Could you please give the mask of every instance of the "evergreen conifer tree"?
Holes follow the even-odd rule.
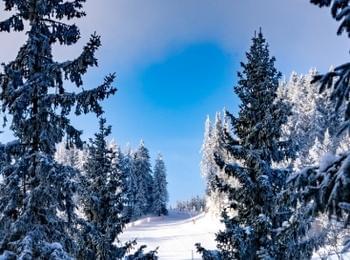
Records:
[[[201,172],[202,177],[205,179],[206,183],[206,192],[207,196],[210,196],[211,188],[209,182],[209,178],[210,180],[211,176],[215,176],[217,168],[216,164],[213,158],[214,158],[214,153],[212,149],[213,131],[213,130],[209,116],[207,116],[207,118],[205,122],[205,126],[203,142],[201,150],[202,155],[202,159],[200,164]]]
[[[318,166],[322,157],[329,153],[334,154],[336,153],[333,149],[333,145],[328,129],[327,130],[323,141],[321,141],[316,137],[314,144],[309,151],[309,165],[307,166]],[[306,166],[308,165],[303,165]]]
[[[198,250],[208,259],[298,259],[311,258],[314,242],[305,238],[309,223],[303,215],[297,216],[293,207],[294,197],[283,196],[289,171],[285,169],[274,168],[272,165],[292,156],[294,152],[289,149],[289,143],[280,140],[282,132],[282,125],[286,123],[290,110],[289,106],[276,97],[280,74],[274,66],[275,59],[270,57],[267,42],[260,31],[253,39],[252,45],[247,55],[247,63],[241,63],[244,72],[238,74],[239,82],[235,88],[235,92],[241,100],[239,115],[237,118],[230,114],[232,120],[235,137],[226,132],[223,142],[223,147],[232,158],[228,160],[217,154],[216,161],[219,167],[224,170],[227,179],[217,178],[217,189],[227,194],[229,205],[223,212],[222,217],[226,228],[218,233],[216,239],[218,246],[219,252],[215,254],[211,253],[197,245]],[[240,185],[233,185],[229,180],[233,178],[238,179]]]
[[[149,151],[145,146],[143,141],[141,141],[140,146],[134,154],[133,163],[133,174],[134,180],[132,180],[133,184],[134,196],[133,194],[134,200],[132,204],[132,214],[135,219],[146,214],[151,211],[152,203],[153,198],[152,197],[153,182],[152,171],[150,161]]]
[[[133,215],[134,206],[136,202],[135,196],[136,198],[137,186],[137,179],[134,171],[133,170],[133,155],[129,147],[125,154],[122,162],[126,185],[125,200],[125,215],[127,215],[130,219],[134,216]]]
[[[83,83],[82,77],[89,67],[98,65],[94,54],[101,45],[100,37],[93,34],[81,53],[76,59],[63,62],[55,61],[52,54],[53,44],[70,45],[75,44],[81,36],[77,26],[69,23],[71,19],[82,17],[86,14],[82,11],[84,0],[63,1],[11,0],[3,0],[6,11],[12,12],[10,17],[0,23],[0,32],[26,31],[27,39],[14,60],[3,66],[3,71],[0,75],[0,97],[2,112],[11,116],[10,127],[16,139],[16,144],[21,154],[14,163],[2,168],[3,181],[0,196],[0,255],[8,259],[67,259],[74,256],[77,248],[72,238],[75,206],[72,197],[76,189],[76,184],[73,180],[76,171],[70,167],[61,165],[54,161],[54,155],[57,143],[61,142],[65,134],[70,145],[83,146],[80,137],[81,132],[72,125],[68,117],[72,111],[77,115],[92,112],[98,115],[102,113],[102,108],[98,103],[116,91],[112,86],[114,75],[106,77],[104,83],[97,88],[75,92],[68,92],[64,85],[65,79],[77,87],[81,87]]]
[[[124,207],[123,195],[125,188],[123,180],[123,173],[119,170],[116,159],[116,152],[109,148],[106,139],[111,134],[111,127],[106,125],[106,119],[100,117],[99,124],[99,132],[95,134],[95,140],[90,140],[89,151],[89,157],[84,167],[85,173],[82,177],[82,189],[83,193],[82,198],[83,211],[88,222],[82,228],[83,238],[80,242],[79,259],[122,259],[132,244],[128,243],[124,246],[118,247],[114,242],[120,243],[118,236],[122,231],[127,221],[123,213],[123,205]]]
[[[83,150],[87,148],[78,149],[75,145],[73,145],[69,147],[68,143],[62,142],[57,146],[57,150],[54,156],[56,161],[61,164],[68,166],[70,166],[80,171],[82,171],[85,158],[86,155],[84,153],[86,152]]]
[[[159,216],[162,215],[167,215],[168,211],[167,209],[168,195],[167,187],[166,172],[166,168],[161,154],[159,154],[155,162],[153,174],[154,174],[153,181],[153,206],[152,211]]]
[[[221,172],[215,161],[215,157],[214,154],[218,154],[223,155],[222,150],[222,139],[225,131],[225,127],[229,126],[223,126],[222,117],[221,113],[217,111],[214,126],[211,126],[210,118],[208,117],[205,123],[205,131],[203,143],[201,151],[202,152],[201,169],[201,175],[205,178],[206,184],[206,205],[208,210],[211,214],[216,215],[220,213],[224,205],[225,201],[224,195],[215,188],[215,184],[216,176],[220,175]]]

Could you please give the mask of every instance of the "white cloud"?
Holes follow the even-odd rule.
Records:
[[[249,45],[253,31],[262,26],[271,46],[272,53],[277,57],[278,63],[287,72],[293,69],[303,72],[313,65],[323,69],[328,68],[332,64],[337,64],[348,59],[348,39],[336,36],[336,23],[331,19],[328,9],[320,9],[312,5],[306,0],[222,0],[218,1],[208,0],[150,0],[146,1],[126,0],[112,0],[96,1],[88,0],[85,8],[88,16],[78,21],[83,37],[78,46],[63,50],[58,48],[57,52],[62,58],[72,57],[83,44],[89,34],[95,31],[102,35],[103,46],[99,54],[103,66],[113,65],[116,70],[129,70],[141,65],[146,65],[162,58],[175,49],[194,42],[203,41],[213,41],[229,51],[242,55]],[[11,34],[1,33],[0,38],[2,49],[0,56],[0,61],[6,61],[13,58],[24,38],[20,33]],[[7,16],[2,10],[0,19]]]

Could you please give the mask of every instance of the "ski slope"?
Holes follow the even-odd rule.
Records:
[[[129,224],[120,238],[121,241],[127,241],[137,239],[139,245],[147,245],[146,251],[156,249],[158,246],[158,255],[160,260],[177,260],[202,259],[196,251],[194,244],[199,242],[207,249],[216,249],[215,234],[219,229],[223,227],[218,218],[213,217],[208,214],[203,214],[192,216],[188,213],[171,211],[168,216],[160,217],[151,217],[142,219]],[[337,255],[327,257],[330,260],[337,260],[339,259]],[[315,254],[312,260],[319,260],[321,259],[319,255]],[[344,254],[342,259],[350,259],[350,254]]]
[[[170,212],[169,216],[159,217],[153,217],[145,218],[129,224],[122,236],[120,237],[121,241],[126,241],[136,239],[137,237],[138,245],[146,244],[148,250],[152,250],[158,247],[158,255],[161,260],[170,260],[201,259],[201,258],[197,253],[194,244],[199,242],[208,249],[215,249],[216,245],[214,240],[215,238],[215,234],[219,229],[221,225],[218,219],[203,213],[196,216],[192,216],[188,213],[180,212]]]

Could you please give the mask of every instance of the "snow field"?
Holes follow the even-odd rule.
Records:
[[[156,217],[150,217],[142,219],[132,223],[128,224],[127,228],[120,238],[122,242],[137,238],[138,244],[139,246],[143,244],[147,245],[147,250],[152,250],[158,247],[158,255],[160,260],[172,260],[201,259],[200,255],[196,252],[195,243],[199,242],[208,249],[216,249],[215,237],[215,233],[220,229],[221,225],[219,219],[212,217],[208,214],[203,213],[196,216],[192,216],[188,213],[171,211],[168,216]]]

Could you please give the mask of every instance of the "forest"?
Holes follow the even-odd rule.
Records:
[[[348,225],[350,221],[350,63],[337,64],[325,72],[312,68],[305,74],[291,73],[289,78],[283,78],[276,65],[278,58],[274,57],[263,27],[252,33],[251,41],[238,70],[232,93],[239,99],[237,114],[226,109],[216,113],[214,121],[208,116],[206,121],[199,168],[205,184],[205,193],[170,205],[169,198],[166,158],[159,152],[155,159],[151,159],[150,151],[142,139],[137,148],[120,146],[111,135],[112,130],[102,102],[118,94],[115,86],[116,74],[107,74],[100,85],[94,88],[86,87],[85,76],[92,67],[98,68],[97,53],[101,46],[101,37],[94,32],[74,59],[62,61],[52,52],[55,44],[67,48],[78,43],[82,35],[74,21],[87,15],[84,10],[85,0],[3,0],[2,5],[7,17],[0,22],[0,33],[25,32],[26,40],[17,52],[15,59],[2,65],[0,72],[0,102],[4,131],[10,131],[14,139],[0,145],[0,259],[127,259],[165,259],[163,248],[169,251],[178,249],[165,247],[162,241],[154,240],[151,247],[137,230],[148,228],[164,234],[168,232],[164,225],[179,227],[185,223],[184,228],[200,234],[202,220],[210,216],[220,223],[211,241],[216,247],[206,246],[204,236],[193,236],[197,241],[189,246],[195,248],[190,259],[194,259],[195,252],[204,260],[257,259],[328,259],[349,257],[350,235]],[[350,0],[303,0],[314,6],[329,10],[338,27],[337,34],[350,37]],[[83,117],[88,114],[96,115],[97,132],[85,141],[82,130],[71,117]],[[123,237],[136,230],[136,237]],[[187,213],[190,217],[188,222],[181,222]]]

